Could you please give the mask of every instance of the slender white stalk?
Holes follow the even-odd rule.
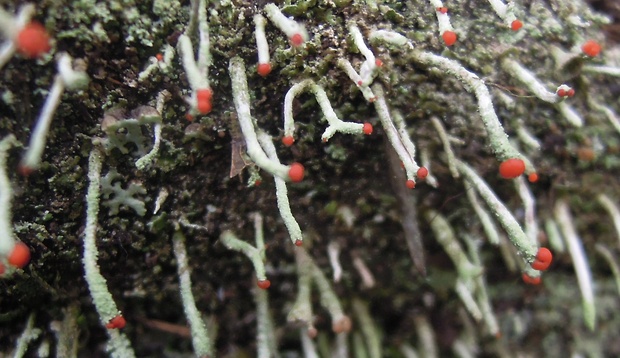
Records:
[[[375,30],[370,33],[369,37],[369,41],[374,42],[393,45],[399,47],[408,45],[412,47],[411,43],[410,43],[408,38],[398,33],[393,31],[383,30]]]
[[[363,342],[369,358],[381,358],[381,335],[377,328],[375,323],[372,318],[369,311],[368,304],[360,299],[357,298],[353,300],[352,306],[355,317],[359,324],[363,337]]]
[[[440,213],[433,210],[426,211],[425,218],[430,225],[435,238],[442,246],[444,250],[448,255],[456,267],[459,277],[465,280],[470,280],[471,278],[481,274],[482,270],[479,266],[475,265],[470,261],[457,238],[456,237],[452,228],[448,221]]]
[[[620,209],[616,203],[608,196],[604,194],[599,194],[597,197],[598,202],[603,206],[611,217],[616,231],[617,237],[620,244]]]
[[[353,67],[351,63],[346,59],[342,58],[338,60],[337,64],[349,77],[354,83],[361,92],[364,97],[367,101],[373,103],[376,99],[376,97],[372,91],[369,86],[364,86],[362,78]]]
[[[186,73],[188,81],[193,92],[199,89],[204,89],[209,88],[209,81],[207,76],[203,76],[194,57],[193,47],[189,35],[183,34],[178,38],[178,49],[180,53],[183,67]]]
[[[277,205],[281,216],[289,233],[289,236],[292,242],[297,245],[303,241],[303,235],[300,227],[294,216],[293,216],[288,197],[288,192],[286,182],[278,176],[274,176],[274,182],[275,180]],[[274,163],[280,164],[279,158],[277,156],[276,149],[270,136],[261,130],[259,130],[257,136],[258,141],[268,158]]]
[[[482,313],[476,302],[474,298],[473,293],[468,285],[465,284],[462,279],[457,279],[455,287],[455,290],[461,301],[466,309],[477,322],[482,321]]]
[[[611,76],[620,77],[620,67],[601,65],[585,65],[582,69],[583,72],[598,74],[602,74]]]
[[[590,330],[594,331],[596,324],[596,307],[594,297],[593,284],[592,277],[587,258],[582,242],[578,235],[574,226],[574,220],[570,213],[568,204],[563,199],[556,203],[554,210],[554,215],[561,229],[569,250],[573,263],[580,291],[581,290],[584,319],[586,325]]]
[[[20,358],[24,357],[27,351],[29,344],[40,336],[42,332],[39,328],[34,328],[35,313],[31,313],[29,316],[23,331],[18,338],[16,342],[16,347],[13,353],[13,358]]]
[[[456,61],[427,52],[413,51],[412,56],[413,60],[424,65],[437,67],[445,73],[454,76],[464,84],[467,90],[473,92],[477,99],[480,117],[482,118],[488,137],[489,143],[494,153],[500,162],[513,158],[518,158],[524,161],[526,165],[526,173],[533,173],[535,170],[529,159],[523,155],[509,142],[508,137],[504,130],[494,109],[491,97],[488,88],[483,81],[475,74],[467,70]]]
[[[598,111],[603,113],[615,130],[620,133],[620,119],[612,109],[610,106],[601,104],[592,97],[594,96],[588,96],[588,105],[594,109]]]
[[[277,358],[279,357],[273,321],[269,309],[269,302],[267,290],[259,289],[257,286],[253,291],[256,306],[257,326],[257,357],[262,358]]]
[[[269,64],[270,60],[269,47],[266,36],[265,31],[265,27],[266,21],[264,17],[260,14],[256,14],[253,19],[255,26],[255,36],[257,48],[258,56],[258,64]]]
[[[267,280],[264,262],[261,252],[262,250],[253,246],[250,244],[237,238],[232,232],[227,230],[220,235],[220,239],[223,244],[229,249],[237,251],[242,253],[246,255],[251,261],[254,267],[256,274],[257,280],[262,281]]]
[[[602,255],[607,262],[611,270],[616,282],[617,289],[620,295],[620,266],[617,260],[614,256],[610,249],[606,246],[598,242],[595,247],[598,253]]]
[[[191,269],[188,263],[186,246],[185,245],[185,237],[181,231],[177,230],[172,237],[173,249],[177,263],[177,271],[180,283],[180,291],[185,315],[190,325],[190,329],[192,338],[192,343],[196,356],[201,357],[210,356],[212,352],[211,343],[206,326],[197,307],[192,291],[191,274]]]
[[[429,172],[428,176],[424,179],[426,183],[434,188],[438,188],[439,185],[437,180],[433,174],[432,173],[430,155],[429,149],[423,146],[422,146],[420,150],[420,158],[422,166],[426,168]]]
[[[8,155],[7,151],[13,146],[18,144],[18,142],[14,135],[10,134],[0,141],[0,257],[5,257],[9,255],[13,249],[16,243],[11,216],[12,215],[11,206],[13,196],[13,192],[10,180],[7,171],[7,159]]]
[[[329,125],[325,130],[322,136],[323,142],[327,142],[335,133],[340,132],[346,134],[364,134],[364,124],[360,123],[346,122],[340,120],[333,109],[324,89],[311,80],[305,80],[292,86],[285,95],[284,112],[284,136],[293,137],[295,128],[293,114],[293,101],[298,95],[309,89],[315,97]]]
[[[538,245],[534,244],[523,231],[517,221],[511,213],[501,201],[497,197],[482,178],[470,167],[457,159],[456,164],[460,172],[472,185],[478,192],[489,208],[495,215],[502,226],[508,234],[510,239],[528,264],[534,262],[538,249]],[[529,272],[531,278],[535,278],[540,276],[539,271]]]
[[[442,12],[437,9],[444,7],[443,1],[439,0],[428,0],[434,8],[438,23],[439,35],[443,35],[447,31],[455,31],[450,22],[450,18],[447,12]]]
[[[377,101],[374,102],[376,110],[387,137],[403,164],[406,172],[407,179],[413,181],[417,174],[419,167],[414,158],[414,153],[410,153],[395,125],[386,102],[383,89],[380,84],[374,84],[373,90],[377,97]]]
[[[545,231],[551,248],[556,252],[561,253],[565,252],[566,248],[564,244],[564,241],[561,234],[558,226],[556,222],[551,218],[547,218],[545,221]]]
[[[7,62],[11,59],[14,54],[16,50],[15,44],[11,41],[6,41],[0,45],[0,69],[2,69]]]
[[[459,173],[456,167],[455,160],[455,156],[446,131],[442,123],[436,116],[431,117],[431,122],[433,125],[439,136],[439,138],[442,143],[444,151],[446,154],[446,158],[449,170],[453,178],[459,178]]]
[[[333,271],[333,282],[338,283],[342,277],[342,267],[340,263],[339,257],[340,251],[340,247],[337,242],[331,240],[327,247],[328,258]]]
[[[487,211],[483,208],[475,191],[470,181],[464,181],[466,193],[469,201],[473,208],[481,223],[487,239],[491,244],[495,245],[499,245],[500,241],[497,228],[494,221]]]
[[[520,176],[513,181],[515,186],[524,206],[524,219],[525,233],[532,243],[534,245],[538,245],[538,232],[539,230],[535,211],[536,201],[523,176]]]
[[[247,152],[251,159],[261,168],[273,175],[285,180],[290,180],[288,173],[290,168],[277,162],[270,160],[261,147],[258,141],[253,120],[251,116],[250,107],[250,98],[245,71],[245,66],[243,61],[240,57],[235,57],[230,60],[229,67],[229,72],[232,84],[233,99],[241,129],[246,142]]]
[[[519,124],[516,129],[519,140],[524,144],[532,149],[537,150],[541,150],[541,145],[540,140],[533,135],[524,125],[520,120]]]
[[[170,94],[167,90],[163,90],[158,96],[157,101],[157,115],[154,116],[155,123],[153,128],[153,132],[154,140],[153,146],[147,154],[140,158],[135,162],[136,167],[140,170],[144,170],[150,166],[156,158],[160,148],[162,127],[161,120],[161,113],[163,113],[163,109],[165,101],[170,98]]]
[[[305,324],[308,330],[313,327],[313,316],[311,300],[312,266],[309,262],[310,258],[302,248],[295,248],[295,254],[298,282],[297,294],[296,299],[287,317],[287,322],[301,322]]]
[[[285,16],[277,6],[272,3],[268,3],[264,8],[266,14],[270,21],[279,29],[286,34],[288,38],[294,41],[295,36],[299,35],[303,42],[307,41],[309,37],[307,32],[304,26],[296,21]]]
[[[545,85],[541,83],[537,77],[531,72],[514,59],[507,57],[501,62],[503,69],[529,89],[533,95],[546,102],[553,103],[557,103],[562,101],[566,98],[560,96],[555,92],[548,91]]]
[[[349,26],[349,31],[353,39],[354,43],[358,49],[365,58],[365,60],[361,65],[359,74],[362,82],[361,85],[362,87],[366,87],[370,85],[374,80],[378,72],[378,63],[381,63],[376,60],[373,52],[368,48],[364,41],[364,39],[359,29],[356,25]]]
[[[363,288],[369,289],[374,287],[376,283],[375,279],[372,273],[368,267],[358,254],[353,254],[353,264],[355,268],[359,274],[362,280],[362,284]]]
[[[89,183],[86,198],[86,226],[84,232],[84,245],[82,261],[84,267],[85,277],[92,299],[101,321],[104,326],[120,314],[115,302],[108,288],[106,280],[101,274],[97,263],[98,251],[96,244],[96,232],[98,225],[98,219],[100,196],[102,161],[102,152],[97,143],[93,143],[93,148],[90,153],[88,172]],[[106,329],[109,337],[106,348],[113,358],[133,358],[135,354],[127,337],[117,329]]]
[[[410,345],[406,343],[400,346],[400,351],[403,355],[406,358],[419,358],[419,356],[415,349]]]
[[[427,318],[423,315],[419,314],[414,317],[414,324],[420,346],[419,350],[422,357],[429,358],[438,358],[438,350],[436,342],[435,337],[434,331],[430,323]]]
[[[39,167],[46,142],[47,135],[55,112],[60,102],[65,89],[76,89],[81,88],[88,84],[88,77],[84,69],[80,69],[74,70],[71,65],[72,59],[68,54],[62,53],[57,62],[57,67],[58,73],[55,77],[54,81],[31,135],[28,148],[20,164],[20,168],[24,174],[28,174]]]
[[[321,358],[318,354],[317,350],[313,341],[308,335],[306,331],[302,329],[299,330],[302,346],[303,356],[306,358]]]
[[[568,123],[577,128],[583,127],[584,121],[580,114],[571,106],[565,102],[558,102],[555,107],[565,119],[566,119]]]
[[[301,256],[300,263],[307,266],[302,270],[308,270],[319,291],[321,305],[326,308],[330,315],[332,320],[332,327],[335,333],[348,332],[351,328],[351,321],[349,317],[344,314],[341,303],[326,277],[307,252],[302,248],[296,248],[296,253]]]

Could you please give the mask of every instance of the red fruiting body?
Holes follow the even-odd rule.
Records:
[[[531,264],[532,268],[542,271],[548,269],[552,261],[552,254],[550,250],[546,248],[542,247],[538,250],[535,261]]]
[[[528,275],[525,273],[523,273],[522,277],[523,281],[527,284],[534,285],[539,285],[541,282],[541,277],[539,277],[533,278]]]
[[[520,20],[514,20],[513,22],[512,20],[511,27],[512,31],[517,31],[522,28],[523,24]]]
[[[536,270],[543,271],[544,271],[548,269],[550,265],[550,263],[546,263],[536,260],[531,264],[531,267]]]
[[[192,122],[194,121],[194,116],[189,113],[186,113],[185,118],[187,121]]]
[[[257,286],[262,289],[264,290],[270,287],[271,282],[267,279],[263,280],[259,280],[257,283]]]
[[[367,135],[369,135],[373,133],[373,127],[371,123],[365,122],[363,125],[363,133]]]
[[[556,93],[557,95],[561,97],[565,97],[567,95],[567,91],[563,89],[558,89]]]
[[[296,240],[295,242],[295,246],[298,246],[299,247],[303,245],[303,241],[301,240]]]
[[[375,60],[375,65],[378,67],[382,67],[383,65],[383,64],[382,60],[378,59]]]
[[[106,328],[111,329],[121,329],[125,327],[126,325],[126,321],[122,315],[118,315],[113,318],[106,324]]]
[[[416,184],[415,181],[411,180],[407,180],[406,183],[407,188],[412,189],[414,189]]]
[[[28,166],[23,164],[19,164],[17,169],[19,174],[26,177],[32,174],[35,170],[34,168]]]
[[[297,47],[302,45],[304,41],[304,40],[301,34],[297,33],[290,37],[290,41],[293,46]]]
[[[360,79],[357,83],[358,86],[362,86],[363,83]]]
[[[161,61],[159,62],[163,61],[164,57],[163,58],[163,54],[159,53],[157,53],[155,57],[156,57],[157,61]]]
[[[260,76],[265,77],[271,72],[271,65],[268,63],[259,63],[257,67],[257,71]]]
[[[542,262],[551,262],[553,256],[550,250],[544,247],[540,247],[538,251],[536,256],[536,260],[538,260]]]
[[[292,182],[299,182],[303,180],[304,176],[304,170],[305,170],[302,164],[298,163],[291,164],[288,174]]]
[[[448,12],[448,8],[446,7],[438,7],[436,10],[441,13],[444,14],[446,14]]]
[[[294,141],[294,137],[292,136],[285,136],[282,138],[282,142],[285,146],[289,147],[293,145]]]
[[[534,183],[538,181],[539,177],[537,173],[531,173],[530,175],[529,173],[528,180],[529,182]]]
[[[567,92],[567,96],[569,97],[573,97],[575,94],[575,90],[571,88],[571,90],[570,88]]]
[[[602,49],[601,45],[597,43],[598,42],[592,40],[588,40],[582,45],[581,50],[582,48],[583,53],[590,57],[594,57],[598,55],[601,51]]]
[[[201,114],[205,115],[211,112],[212,108],[212,105],[210,101],[197,101],[197,108],[198,110]]]
[[[417,178],[422,179],[426,178],[428,174],[428,169],[424,167],[420,167],[417,172]]]
[[[199,89],[196,91],[196,95],[197,101],[206,101],[210,102],[211,101],[213,96],[213,91],[209,88],[205,88],[207,89]]]
[[[50,38],[43,25],[37,22],[31,22],[23,27],[16,37],[16,44],[17,50],[26,57],[33,58],[38,57],[50,50]]]
[[[447,46],[452,46],[457,40],[457,36],[455,32],[451,31],[445,31],[442,35],[443,40]]]
[[[30,261],[30,251],[27,245],[22,242],[19,242],[14,245],[12,252],[8,255],[8,263],[15,267],[22,268]]]
[[[202,114],[208,114],[212,109],[212,102],[211,104],[213,94],[212,90],[209,88],[205,89],[200,89],[196,91],[197,109]]]
[[[514,158],[505,160],[505,161],[501,163],[499,168],[499,172],[502,178],[507,179],[512,179],[517,177],[523,174],[525,170],[525,164],[522,159]]]

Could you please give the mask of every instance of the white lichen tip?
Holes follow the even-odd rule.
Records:
[[[295,47],[301,46],[304,42],[308,41],[309,37],[307,32],[304,26],[298,22],[284,15],[278,7],[272,3],[268,3],[264,8],[266,14],[270,21],[283,32],[287,35],[291,44]]]

